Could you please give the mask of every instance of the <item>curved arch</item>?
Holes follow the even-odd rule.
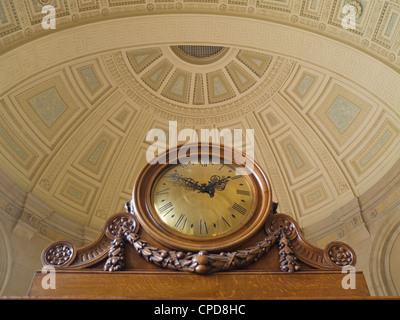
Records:
[[[371,247],[369,262],[370,267],[369,269],[370,277],[372,284],[372,288],[374,295],[396,296],[400,294],[397,290],[396,286],[392,278],[390,267],[390,257],[392,249],[396,240],[400,235],[400,220],[399,209],[397,208],[391,212],[389,217],[385,220],[384,225],[380,230],[378,235],[374,240]]]
[[[12,263],[11,250],[11,248],[9,240],[6,232],[1,222],[0,223],[0,296],[4,294],[3,293],[7,285],[10,276]]]

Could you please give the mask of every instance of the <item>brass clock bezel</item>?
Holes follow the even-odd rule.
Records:
[[[196,251],[203,250],[212,252],[236,247],[250,238],[263,227],[268,216],[272,209],[272,198],[271,187],[268,178],[259,165],[250,159],[246,158],[247,164],[251,160],[251,165],[246,168],[250,170],[249,179],[254,189],[254,198],[255,204],[252,211],[241,225],[232,230],[220,235],[212,237],[198,237],[182,234],[172,229],[163,223],[158,216],[152,204],[151,197],[153,186],[160,175],[171,166],[177,165],[176,159],[172,156],[179,154],[179,149],[183,146],[188,147],[187,143],[168,150],[163,155],[159,155],[156,160],[166,155],[167,160],[165,164],[154,161],[153,164],[147,163],[140,172],[135,182],[132,195],[132,204],[136,215],[140,224],[146,233],[151,237],[168,248],[191,251]],[[219,154],[222,160],[226,150],[232,154],[232,166],[244,166],[235,163],[233,159],[236,151],[226,146],[219,146]],[[196,156],[201,157],[201,144],[195,144],[198,146]],[[209,146],[209,155],[213,155],[213,150],[211,143]]]

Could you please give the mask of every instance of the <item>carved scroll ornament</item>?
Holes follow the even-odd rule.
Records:
[[[233,270],[243,268],[257,261],[271,249],[274,245],[278,244],[280,269],[284,272],[294,272],[300,270],[300,261],[315,268],[325,270],[340,269],[345,265],[354,265],[356,261],[355,253],[347,244],[340,242],[331,242],[324,250],[314,246],[305,240],[296,222],[286,214],[272,214],[268,219],[265,225],[266,238],[247,248],[230,252],[211,253],[201,250],[195,253],[162,249],[153,246],[139,237],[139,225],[133,213],[117,213],[109,219],[103,228],[101,236],[93,243],[77,250],[69,241],[57,241],[44,250],[42,254],[42,264],[51,265],[56,268],[68,268],[83,269],[107,258],[103,270],[113,272],[123,270],[125,266],[125,245],[129,244],[148,262],[165,269],[201,274],[205,274]]]
[[[346,265],[355,265],[356,261],[356,255],[352,248],[345,243],[337,241],[329,243],[324,249],[319,248],[310,244],[304,237],[298,225],[290,216],[283,214],[275,214],[267,221],[265,229],[267,234],[276,234],[280,239],[280,248],[281,270],[290,272],[294,269],[295,271],[299,269],[296,265],[296,260],[299,260],[308,265],[320,269],[340,269]]]

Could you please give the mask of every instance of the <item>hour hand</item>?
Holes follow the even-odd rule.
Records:
[[[214,196],[215,188],[209,184],[204,183],[200,184],[196,181],[194,179],[190,178],[183,177],[177,173],[173,173],[175,174],[167,174],[166,176],[170,178],[172,180],[176,180],[176,183],[180,185],[185,187],[188,190],[197,190],[201,193],[207,193],[212,197]]]
[[[186,187],[186,189],[193,190],[199,190],[201,193],[201,190],[202,186],[198,184],[199,183],[194,180],[195,179],[183,177],[177,173],[173,173],[175,174],[166,174],[166,176],[170,178],[172,180],[176,180],[177,184],[181,185]]]

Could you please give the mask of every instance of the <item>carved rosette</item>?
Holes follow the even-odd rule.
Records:
[[[133,232],[138,232],[139,228],[139,225],[133,215],[128,215],[125,213],[121,213],[112,217],[109,221],[106,226],[105,233],[108,238],[113,239],[119,235],[121,231],[123,226],[124,226],[125,229],[129,229],[135,231]]]
[[[288,240],[293,240],[297,235],[297,227],[295,223],[289,219],[288,220],[288,216],[281,214],[274,214],[267,222],[265,228],[266,233],[278,236],[281,236],[283,233]]]
[[[45,267],[49,265],[58,268],[68,266],[74,259],[76,255],[76,250],[73,244],[67,241],[59,241],[54,243],[45,250],[42,255],[42,263]]]
[[[324,252],[326,261],[335,267],[341,267],[348,265],[355,265],[356,257],[354,252],[351,247],[346,244],[342,242],[335,241],[328,244],[326,247]]]

